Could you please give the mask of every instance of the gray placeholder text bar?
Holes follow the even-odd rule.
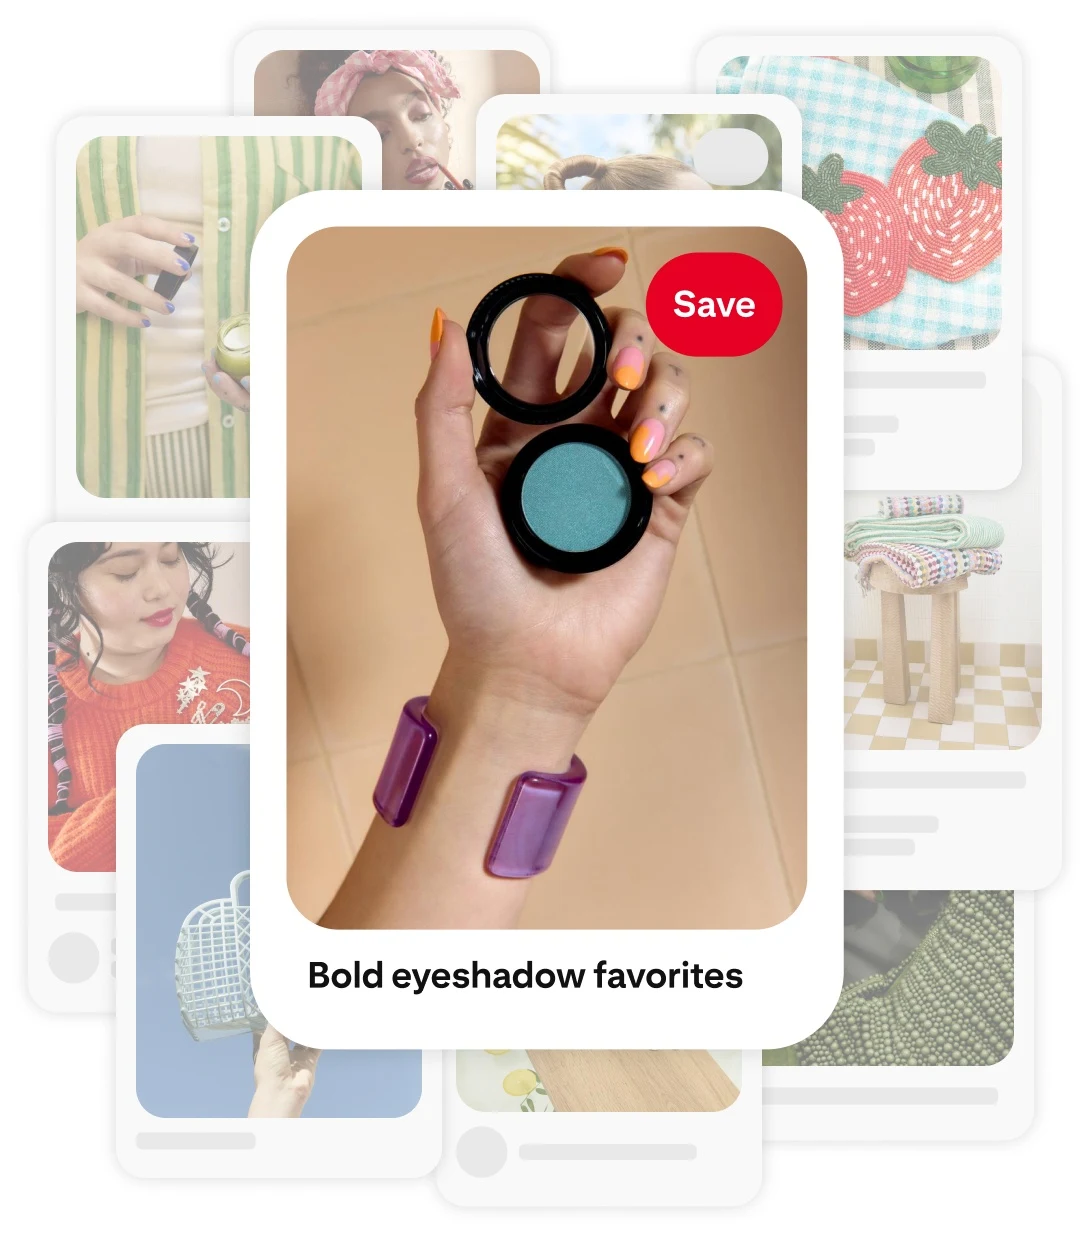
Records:
[[[915,844],[911,839],[889,838],[846,838],[844,842],[844,855],[853,857],[862,856],[907,856],[915,853]]]
[[[887,433],[896,432],[899,427],[899,421],[897,417],[888,415],[846,415],[844,419],[844,433]]]
[[[116,895],[112,893],[60,893],[55,898],[55,906],[58,911],[116,911]]]
[[[923,833],[936,833],[939,827],[939,818],[929,816],[885,816],[848,816],[844,818],[844,830],[846,834]]]
[[[904,371],[864,372],[845,372],[845,389],[941,389],[946,388],[979,389],[986,387],[986,376],[985,372],[965,371],[936,371],[914,372]]]
[[[249,1132],[219,1132],[215,1133],[193,1132],[140,1132],[135,1136],[136,1148],[143,1150],[183,1150],[190,1151],[252,1150],[256,1145],[256,1136]]]
[[[661,1161],[693,1160],[697,1158],[697,1149],[695,1145],[675,1144],[522,1144],[519,1149],[519,1155],[522,1160],[551,1161],[582,1160],[589,1161],[633,1161],[638,1160]]]
[[[1026,785],[1026,775],[1021,772],[948,772],[917,771],[913,772],[853,772],[845,774],[844,785],[846,789],[863,790],[883,789],[906,790],[937,790],[960,789],[973,790],[996,789],[1023,789]]]
[[[844,456],[870,456],[875,454],[875,442],[870,439],[846,439],[844,442]]]
[[[930,1105],[996,1105],[999,1099],[998,1090],[994,1088],[961,1087],[889,1088],[877,1087],[861,1088],[820,1087],[808,1088],[765,1087],[763,1091],[763,1103],[767,1105],[893,1105],[909,1106]]]

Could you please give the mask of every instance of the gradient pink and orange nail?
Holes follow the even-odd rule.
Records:
[[[671,460],[666,458],[656,462],[643,472],[642,479],[651,489],[657,489],[668,483],[677,473],[677,465]]]
[[[633,345],[628,345],[620,350],[615,359],[612,373],[612,377],[619,387],[629,391],[635,390],[640,384],[645,370],[645,359],[641,349]]]
[[[658,455],[666,439],[666,425],[656,418],[648,418],[637,425],[631,433],[629,443],[631,458],[640,463],[648,463]]]

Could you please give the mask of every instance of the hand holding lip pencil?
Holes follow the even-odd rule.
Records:
[[[408,825],[391,830],[378,818],[321,922],[328,927],[511,927],[519,916],[529,883],[497,879],[482,862],[518,770],[566,770],[584,730],[625,666],[645,641],[659,612],[689,508],[712,465],[712,447],[703,437],[679,432],[689,404],[688,374],[671,356],[657,351],[645,316],[629,308],[605,308],[611,338],[605,385],[568,424],[617,436],[653,497],[647,529],[629,552],[605,568],[574,575],[529,563],[512,542],[502,516],[499,494],[514,457],[544,430],[489,410],[476,443],[472,419],[475,391],[470,353],[463,329],[437,310],[430,335],[430,370],[416,403],[419,467],[418,504],[436,601],[448,638],[447,654],[428,699],[428,717],[442,736]],[[578,312],[572,304],[549,295],[525,299],[501,385],[510,396],[543,406],[558,400],[556,382],[567,333]],[[566,257],[554,271],[600,297],[621,281],[629,256],[615,248]],[[589,349],[578,363],[567,390],[583,385],[593,360]]]
[[[146,315],[152,311],[165,316],[174,312],[174,303],[135,277],[148,274],[181,276],[183,281],[189,277],[191,264],[175,250],[193,248],[196,238],[176,224],[148,215],[135,215],[108,222],[90,230],[76,244],[76,311],[89,313],[126,327],[150,327],[152,320]],[[134,310],[107,294],[113,294],[142,308]]]

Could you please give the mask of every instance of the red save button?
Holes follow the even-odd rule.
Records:
[[[749,255],[735,252],[692,252],[675,257],[661,267],[653,277],[646,296],[646,314],[654,334],[669,349],[686,356],[741,356],[762,347],[775,333],[782,315],[782,294],[776,278],[766,265]]]

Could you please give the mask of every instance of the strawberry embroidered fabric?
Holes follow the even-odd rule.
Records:
[[[947,121],[936,121],[900,157],[889,181],[891,190],[907,221],[910,265],[941,280],[954,281],[964,280],[1000,256],[1002,239],[1002,209],[1001,138],[991,139],[983,125],[976,125],[965,133]]]
[[[885,185],[868,175],[845,171],[841,155],[831,154],[821,162],[816,172],[806,166],[803,170],[803,195],[805,200],[821,211],[834,228],[842,250],[844,270],[844,313],[850,316],[865,314],[896,296],[904,285],[908,267],[908,232],[894,224],[900,217],[900,205]]]
[[[856,338],[898,348],[933,348],[950,341],[990,335],[1001,327],[1001,143],[980,125],[970,125],[867,70],[832,58],[800,56],[739,57],[725,65],[718,79],[718,93],[772,93],[787,96],[800,110],[803,122],[804,190],[819,193],[818,205],[838,233],[846,264],[845,331]],[[901,284],[898,278],[902,241],[877,229],[893,198],[902,215],[907,263]],[[836,184],[831,179],[834,155],[840,160],[841,171]],[[862,197],[846,198],[845,188],[860,187]]]

